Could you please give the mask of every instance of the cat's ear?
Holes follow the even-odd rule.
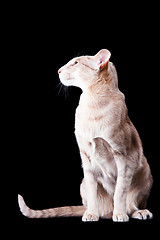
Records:
[[[109,59],[111,55],[111,54],[107,49],[103,49],[99,51],[95,56],[96,63],[97,65],[97,69],[101,70],[102,69],[106,67],[109,61]]]

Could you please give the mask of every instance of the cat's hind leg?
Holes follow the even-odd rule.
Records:
[[[131,217],[134,218],[142,220],[151,219],[153,218],[153,214],[147,209],[142,209],[144,210],[136,210],[136,211],[132,213]]]
[[[145,157],[144,159],[144,167],[138,171],[136,175],[134,176],[130,190],[127,196],[127,211],[129,215],[133,218],[144,220],[153,218],[153,214],[147,209],[146,210],[148,195],[149,197],[150,190],[152,186],[152,182],[153,182],[149,167],[147,163]]]
[[[128,209],[127,207],[129,215],[133,218],[142,220],[151,219],[153,218],[153,214],[147,209],[146,208],[147,202],[147,198],[148,196],[144,198],[140,204],[138,204],[138,196],[137,198],[135,194],[135,197],[132,198],[132,200],[130,199],[131,200],[129,204],[128,200],[129,202],[129,198],[127,198],[127,203]],[[138,193],[141,194],[143,193]]]

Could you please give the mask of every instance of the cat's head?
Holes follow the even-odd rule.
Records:
[[[65,65],[58,70],[59,77],[61,82],[65,85],[68,86],[75,86],[79,87],[83,90],[94,84],[98,77],[100,73],[108,67],[109,59],[111,55],[111,54],[108,50],[104,49],[100,50],[96,55],[92,56],[83,56],[74,58],[71,60]]]

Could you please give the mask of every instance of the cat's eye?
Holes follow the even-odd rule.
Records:
[[[74,65],[78,64],[78,61],[76,61],[75,60]]]

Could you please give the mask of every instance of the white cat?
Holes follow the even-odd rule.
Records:
[[[84,176],[80,189],[82,198],[83,206],[66,207],[35,211],[27,207],[22,197],[19,194],[19,205],[22,212],[25,216],[37,218],[38,217],[75,216],[83,216],[82,221],[97,221],[100,217],[107,218],[112,217],[113,221],[128,221],[130,216],[134,218],[143,219],[152,218],[152,213],[145,208],[152,184],[152,177],[149,166],[143,152],[141,140],[134,126],[129,118],[124,96],[118,88],[118,80],[115,66],[109,60],[111,54],[108,50],[103,49],[94,56],[83,56],[74,58],[64,66],[58,70],[59,76],[62,83],[67,86],[76,86],[81,88],[82,92],[78,106],[76,110],[75,123],[75,133],[79,148],[83,166]]]

